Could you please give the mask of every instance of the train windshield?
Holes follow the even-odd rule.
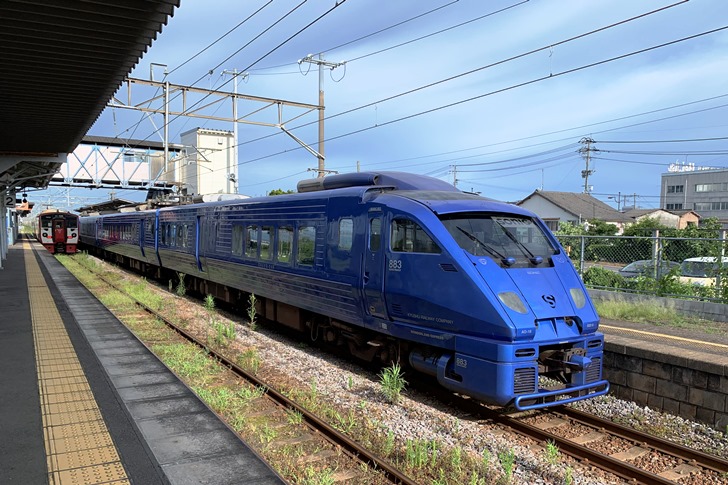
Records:
[[[442,217],[442,222],[459,246],[475,256],[489,256],[495,259],[501,259],[511,257],[517,259],[529,259],[539,256],[545,260],[558,251],[540,227],[530,218],[515,215],[495,214],[451,214]]]

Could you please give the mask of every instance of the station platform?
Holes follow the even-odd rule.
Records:
[[[5,484],[209,484],[281,484],[285,481],[277,474],[157,359],[50,254],[34,241],[22,240],[10,247],[0,275],[0,426],[0,483]]]
[[[602,318],[599,330],[605,334],[604,376],[610,383],[610,393],[622,399],[633,401],[640,405],[706,424],[720,431],[725,431],[728,424],[728,322],[706,322],[705,328],[671,326],[607,320]]]

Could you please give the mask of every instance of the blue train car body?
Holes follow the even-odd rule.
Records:
[[[341,174],[300,183],[298,194],[199,204],[148,211],[81,218],[81,244],[142,270],[185,273],[196,290],[233,302],[253,293],[260,299],[259,311],[264,317],[297,329],[333,345],[341,345],[360,358],[385,362],[399,358],[416,370],[434,376],[442,387],[494,404],[528,410],[606,394],[610,386],[602,377],[603,336],[598,329],[598,316],[575,269],[557,241],[538,217],[523,209],[462,192],[438,179],[396,172]]]

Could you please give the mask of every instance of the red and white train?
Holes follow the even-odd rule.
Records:
[[[46,210],[39,215],[35,230],[36,239],[53,254],[58,253],[72,254],[76,253],[79,236],[78,223],[79,219],[78,215],[69,212],[65,212],[58,210]]]

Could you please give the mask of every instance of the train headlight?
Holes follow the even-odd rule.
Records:
[[[504,292],[501,292],[497,295],[500,300],[505,306],[514,311],[521,314],[527,314],[528,311],[524,303],[520,297],[514,292],[508,291]]]
[[[586,304],[586,298],[584,292],[579,288],[571,288],[570,291],[571,296],[574,302],[576,307],[579,309],[583,308]]]

